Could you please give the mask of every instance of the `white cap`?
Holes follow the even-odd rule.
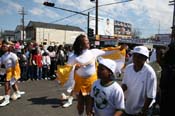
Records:
[[[148,59],[149,55],[149,49],[148,51],[147,47],[143,46],[136,46],[133,51],[133,53],[136,53],[141,54],[147,57]]]
[[[114,73],[112,74],[116,74],[117,65],[116,62],[110,59],[108,59],[100,58],[99,60],[99,64],[101,64],[105,66],[110,70]]]

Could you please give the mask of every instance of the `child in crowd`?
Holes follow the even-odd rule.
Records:
[[[51,61],[49,54],[46,52],[44,52],[42,56],[43,68],[43,78],[47,80],[48,78],[49,80],[49,72]]]
[[[42,56],[40,50],[37,48],[34,55],[33,56],[32,60],[33,59],[32,63],[33,62],[35,74],[35,79],[37,80],[41,80],[42,78],[42,65],[43,67],[42,60]]]
[[[115,61],[108,59],[99,59],[99,63],[97,72],[98,80],[94,82],[94,83],[91,90],[92,103],[91,101],[92,107],[90,108],[91,112],[94,107],[94,112],[95,116],[122,116],[125,107],[124,100],[124,94],[122,89],[119,84],[115,81],[114,80],[115,75],[117,66]]]

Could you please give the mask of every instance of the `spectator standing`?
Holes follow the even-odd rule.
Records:
[[[58,48],[56,55],[57,65],[64,65],[65,63],[65,59],[66,57],[64,53],[64,49],[63,45],[59,45]]]
[[[49,79],[49,74],[50,66],[51,62],[49,54],[46,52],[44,52],[42,56],[43,68],[43,78],[45,79]]]
[[[51,60],[50,71],[50,77],[51,79],[55,79],[56,75],[55,76],[56,64],[56,53],[53,46],[49,46],[48,48],[48,52]]]
[[[41,80],[42,78],[42,65],[43,67],[42,60],[42,56],[39,49],[37,47],[35,51],[36,52],[33,56],[32,60],[33,59],[32,63],[33,61],[34,69],[35,72],[33,73],[36,74],[35,77],[36,80],[39,80],[37,79]]]
[[[133,51],[133,63],[130,64],[126,66],[126,68],[124,72],[124,75],[122,83],[122,87],[125,92],[126,104],[125,110],[126,112],[126,116],[137,115],[145,116],[148,115],[148,111],[149,109],[152,105],[156,97],[156,91],[157,83],[156,76],[155,72],[151,66],[146,63],[146,61],[149,56],[149,51],[146,47],[142,46],[136,46]]]
[[[174,92],[175,88],[175,40],[171,40],[173,41],[169,44],[168,48],[165,53],[163,58],[161,60],[161,65],[162,69],[160,83],[161,96],[160,103],[160,116],[170,116],[174,114],[174,106],[173,108],[175,101],[175,96]]]
[[[22,49],[20,54],[19,57],[19,61],[21,72],[21,77],[20,81],[26,81],[27,79],[27,65],[28,61],[27,60],[27,56],[25,54],[25,49]]]

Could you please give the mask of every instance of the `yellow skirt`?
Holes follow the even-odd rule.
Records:
[[[6,71],[6,81],[10,81],[13,77],[14,78],[17,80],[21,77],[20,76],[21,71],[19,65],[19,64],[18,62],[14,68],[8,68]]]
[[[90,94],[91,88],[95,80],[96,82],[97,78],[97,74],[94,74],[87,78],[84,78],[80,76],[75,73],[74,80],[75,78],[75,84],[74,91],[75,93],[79,93],[81,91],[83,96],[85,96],[89,94]]]

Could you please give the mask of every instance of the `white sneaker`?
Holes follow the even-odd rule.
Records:
[[[63,93],[61,95],[61,99],[64,100],[68,99],[70,97],[68,96]]]
[[[19,91],[20,96],[21,95],[23,95],[27,92],[23,91]]]
[[[4,99],[4,96],[0,96],[0,101]]]
[[[65,108],[66,108],[72,105],[73,97],[71,95],[68,99],[68,101],[62,106]]]
[[[0,104],[0,107],[3,107],[9,104],[10,102],[9,98],[10,100],[10,96],[9,95],[5,95],[4,97],[4,101]]]
[[[21,98],[21,94],[20,94],[16,92],[14,92],[11,97],[12,100],[16,100],[20,98]]]
[[[0,107],[3,107],[9,104],[11,102],[8,100],[4,100],[0,105]]]
[[[65,108],[66,108],[72,105],[72,103],[68,101],[69,102],[67,102],[62,106]]]

